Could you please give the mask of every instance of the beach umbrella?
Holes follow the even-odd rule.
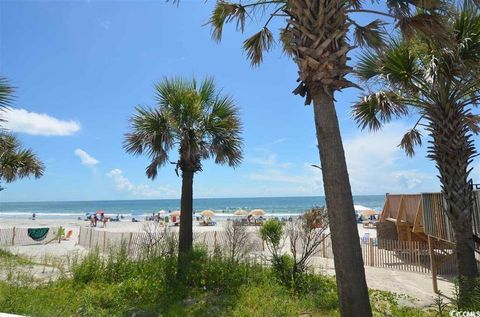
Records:
[[[375,210],[369,209],[370,210],[365,210],[361,212],[362,217],[369,217],[373,215],[377,215],[378,214]]]
[[[215,216],[215,212],[211,210],[202,210],[204,211],[200,212],[200,216],[201,215],[205,217],[211,217]]]
[[[106,213],[102,210],[98,210],[94,213],[97,214],[103,214]]]
[[[240,209],[236,211],[233,214],[236,216],[244,216],[248,215],[248,212],[245,210]]]
[[[157,213],[161,214],[165,214],[168,212],[165,210],[161,210]]]
[[[262,209],[254,209],[249,212],[249,215],[256,216],[261,216],[265,215],[265,211]]]
[[[180,213],[182,213],[178,210],[174,211],[169,215],[174,216],[180,216]]]

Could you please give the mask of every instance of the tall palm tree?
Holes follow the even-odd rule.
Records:
[[[243,47],[253,66],[259,65],[263,60],[263,52],[271,50],[275,42],[274,34],[269,30],[269,23],[276,18],[284,19],[284,27],[280,31],[279,38],[285,52],[293,58],[299,69],[298,87],[292,92],[305,98],[305,105],[312,103],[327,206],[332,239],[338,293],[340,302],[340,312],[342,316],[371,316],[371,311],[354,211],[352,196],[338,120],[335,108],[335,93],[345,88],[357,86],[345,77],[353,70],[348,64],[348,53],[353,48],[346,36],[351,29],[357,45],[378,48],[383,46],[385,21],[376,19],[365,25],[356,22],[355,15],[361,13],[377,14],[392,21],[396,20],[399,27],[405,32],[411,34],[417,31],[433,33],[434,30],[442,30],[437,11],[443,9],[442,1],[386,1],[388,8],[385,12],[381,12],[364,8],[362,1],[318,0],[255,0],[232,3],[221,0],[217,0],[216,6],[209,20],[213,28],[213,37],[217,40],[221,40],[223,28],[226,23],[236,22],[236,29],[243,32],[247,19],[258,13],[260,17],[265,17],[266,22],[260,31],[244,41]],[[422,9],[417,15],[412,15],[416,5]]]
[[[399,145],[411,157],[414,153],[414,145],[422,145],[422,132],[418,127],[423,125],[431,140],[428,149],[428,157],[434,161],[438,169],[442,192],[446,201],[445,210],[455,231],[456,250],[460,280],[460,298],[463,305],[468,305],[471,282],[478,274],[474,251],[471,214],[473,206],[471,181],[469,175],[471,170],[469,166],[476,152],[472,138],[472,133],[479,133],[480,116],[472,114],[472,109],[480,99],[480,11],[467,8],[450,21],[451,29],[447,33],[450,40],[442,43],[426,37],[418,37],[411,41],[393,41],[389,47],[384,50],[363,55],[357,69],[358,76],[378,90],[365,95],[354,107],[354,117],[361,127],[377,130],[385,123],[397,118],[412,114],[418,114],[419,118],[414,127],[405,134]]]
[[[131,119],[131,131],[125,135],[124,147],[127,152],[136,155],[145,154],[152,160],[145,170],[148,178],[155,179],[159,168],[170,162],[171,152],[175,149],[178,153],[178,159],[175,163],[177,175],[180,169],[182,176],[181,210],[180,221],[179,246],[179,269],[182,268],[182,258],[192,247],[192,224],[193,182],[194,174],[202,170],[202,160],[212,158],[219,164],[227,164],[233,167],[237,166],[241,163],[243,142],[241,136],[242,128],[238,110],[232,98],[228,95],[221,94],[217,89],[213,79],[204,79],[199,86],[195,80],[189,80],[175,78],[163,80],[155,86],[156,108],[136,107],[136,113]]]
[[[18,179],[19,179],[31,176],[38,178],[42,176],[44,171],[44,166],[32,151],[31,149],[23,149],[21,144],[15,136],[7,132],[0,126],[0,183],[3,182],[10,183]],[[8,80],[4,77],[0,76],[0,124],[6,120],[2,118],[1,113],[8,110],[8,108],[12,106],[14,88],[10,86]],[[0,185],[0,191],[4,189]]]

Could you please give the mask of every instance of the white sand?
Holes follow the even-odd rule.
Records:
[[[83,247],[76,245],[80,226],[89,226],[89,221],[69,220],[38,219],[34,221],[33,220],[2,220],[0,227],[25,227],[62,226],[66,228],[66,231],[73,230],[73,235],[70,241],[55,242],[45,245],[17,246],[8,248],[13,252],[27,257],[40,259],[45,258],[57,258],[63,259],[88,252]],[[367,281],[369,288],[384,290],[408,295],[417,298],[416,306],[426,306],[431,304],[435,295],[432,289],[432,283],[430,275],[382,268],[377,268],[366,266],[365,269]],[[104,230],[100,223],[97,229],[115,232],[138,232],[143,230],[144,222],[137,222],[122,221],[118,222],[109,222]],[[318,257],[314,259],[313,264],[321,271],[327,274],[334,274],[333,260]],[[438,283],[439,289],[447,296],[451,297],[453,285],[451,282],[439,278]],[[224,230],[223,226],[226,222],[220,221],[217,226],[211,227],[205,227],[195,226],[193,230],[202,231]],[[372,238],[376,237],[376,229],[366,229],[359,225],[358,230],[361,237],[367,233]]]

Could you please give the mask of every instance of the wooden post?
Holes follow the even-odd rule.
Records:
[[[12,237],[11,244],[13,246],[15,242],[16,228],[17,227],[13,227]]]
[[[214,231],[214,251],[216,249],[217,241],[217,231]]]
[[[431,237],[432,236],[428,235],[428,242],[430,258],[430,264],[431,268],[432,280],[433,291],[438,294],[437,275],[437,269],[435,259],[434,246],[434,242]]]
[[[91,248],[92,240],[93,228],[88,229],[90,230],[89,244],[88,245],[89,249]]]
[[[370,266],[374,266],[374,248],[373,238],[369,238],[369,260]]]
[[[133,232],[130,232],[129,236],[128,249],[128,253],[130,256],[131,244],[133,236]]]
[[[79,230],[78,239],[76,245],[79,245],[81,240],[81,238],[82,226],[80,226]]]

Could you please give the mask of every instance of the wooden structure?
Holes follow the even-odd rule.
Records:
[[[445,202],[442,193],[423,193],[419,194],[387,194],[383,210],[380,218],[380,222],[394,222],[399,241],[421,241],[428,242],[428,236],[436,240],[447,243],[454,243],[454,232],[450,221],[445,211]],[[474,207],[472,213],[473,224],[472,229],[475,236],[480,237],[480,190],[474,190],[473,195]]]
[[[387,194],[383,210],[380,217],[380,223],[385,222],[389,222],[394,224],[399,241],[422,241],[426,242],[427,238],[424,232],[422,194]]]
[[[434,291],[437,292],[436,276],[440,266],[450,262],[456,261],[455,256],[455,237],[453,228],[449,219],[445,211],[445,201],[442,193],[423,193],[419,194],[387,194],[383,210],[380,219],[379,227],[384,228],[388,227],[396,231],[398,241],[421,241],[425,242],[424,246],[428,246],[433,284]],[[475,238],[478,242],[480,235],[480,190],[473,191],[472,230]],[[379,231],[378,236],[389,234]]]

